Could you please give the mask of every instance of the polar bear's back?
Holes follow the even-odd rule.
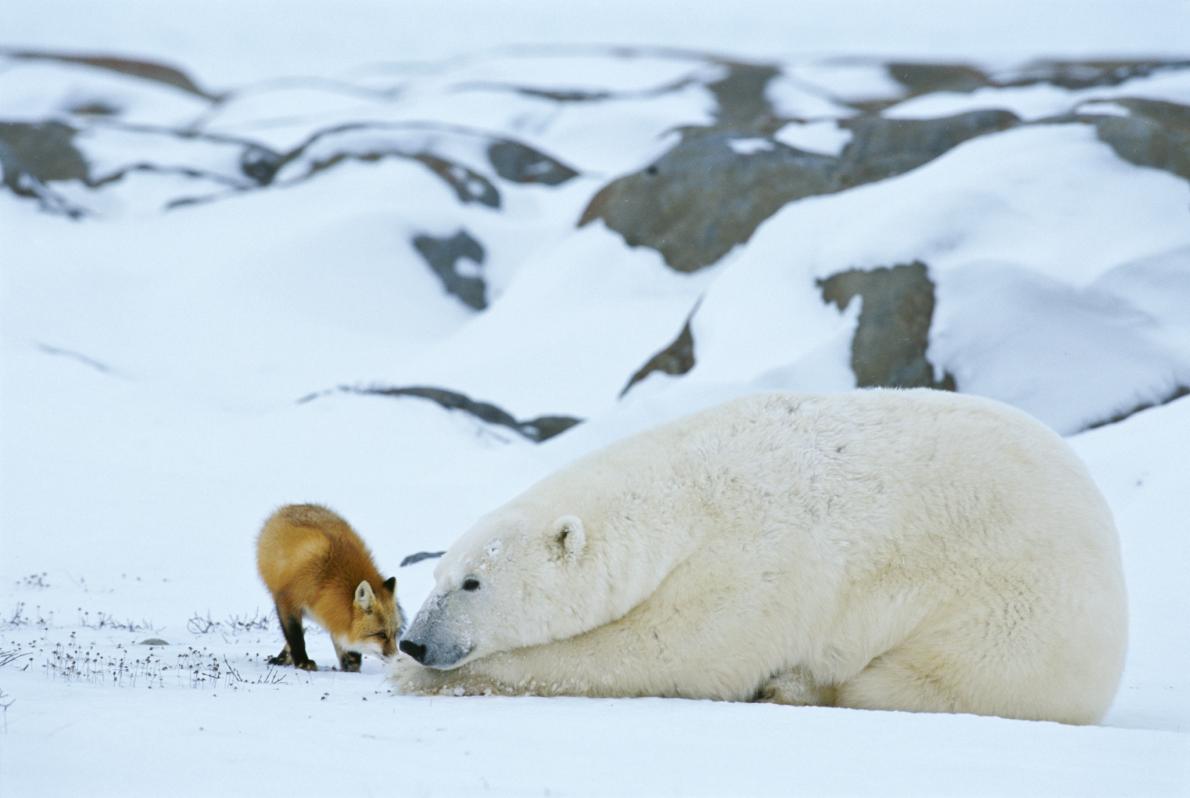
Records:
[[[1087,722],[1100,718],[1114,694],[1122,666],[1126,634],[1126,607],[1116,533],[1108,507],[1081,463],[1061,438],[1023,412],[980,398],[925,390],[860,392],[825,396],[770,394],[741,399],[691,418],[680,436],[698,451],[717,450],[716,465],[730,464],[725,483],[747,485],[744,518],[786,529],[788,546],[770,552],[813,593],[794,600],[823,608],[817,617],[791,605],[792,637],[809,644],[797,653],[821,679],[838,687],[838,703],[854,706],[964,711]],[[749,529],[727,530],[724,545],[709,547],[723,558]]]
[[[866,518],[886,524],[889,514],[920,522],[909,527],[916,531],[948,529],[951,542],[970,530],[975,545],[994,545],[997,535],[987,533],[1005,522],[1028,514],[1035,535],[1047,540],[1074,539],[1116,551],[1118,544],[1109,509],[1083,465],[1061,437],[1025,413],[988,399],[925,389],[861,391],[835,395],[755,394],[711,409],[655,431],[659,438],[644,445],[654,451],[662,441],[668,457],[688,458],[707,480],[706,463],[726,480],[754,487],[759,500],[774,508],[791,499],[798,505],[781,509],[805,512],[807,522],[835,518],[861,524]],[[1006,544],[1032,546],[1035,539]],[[905,529],[895,532],[903,544]]]

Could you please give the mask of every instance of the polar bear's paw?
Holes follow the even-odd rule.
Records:
[[[441,694],[449,681],[449,672],[439,671],[422,666],[412,659],[404,656],[398,656],[391,664],[389,672],[389,679],[399,693],[414,695],[432,695]]]
[[[835,702],[835,689],[831,686],[819,686],[811,676],[802,669],[796,667],[775,674],[760,686],[753,701],[763,703],[771,703],[795,706],[833,706]]]

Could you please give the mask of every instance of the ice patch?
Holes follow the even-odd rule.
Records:
[[[852,131],[842,128],[834,121],[819,121],[806,123],[792,122],[779,129],[774,137],[777,141],[799,150],[833,156],[839,155],[852,138]]]
[[[777,75],[765,86],[765,96],[777,116],[802,119],[821,118],[834,118],[854,115],[853,110],[832,100],[821,91],[813,87],[809,87],[784,75]]]
[[[748,138],[746,139],[733,139],[728,142],[731,149],[737,154],[748,156],[763,152],[770,151],[774,148],[772,140],[761,138]]]
[[[1130,111],[1117,103],[1109,102],[1087,102],[1078,107],[1079,112],[1085,114],[1101,115],[1124,116],[1130,116]]]

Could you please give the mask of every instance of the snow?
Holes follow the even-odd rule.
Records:
[[[805,151],[835,156],[839,155],[850,140],[852,135],[851,131],[839,127],[835,122],[829,121],[803,123],[793,122],[780,128],[774,136],[777,141],[792,147]]]
[[[751,155],[772,150],[773,145],[770,140],[762,138],[742,138],[729,140],[728,144],[732,151],[741,155]]]
[[[225,98],[217,104],[160,83],[65,63],[0,57],[2,121],[64,120],[96,180],[151,163],[97,188],[59,180],[50,189],[88,212],[80,221],[54,215],[0,187],[0,795],[290,794],[702,795],[1185,795],[1190,788],[1189,516],[1190,397],[1166,401],[1190,383],[1190,188],[1178,176],[1124,162],[1084,124],[1041,124],[981,136],[902,176],[788,204],[711,268],[683,275],[598,222],[575,228],[588,201],[606,182],[656,160],[687,127],[712,123],[723,58],[771,59],[780,70],[768,93],[782,124],[771,138],[741,134],[732,147],[743,157],[776,143],[837,156],[851,139],[835,120],[857,113],[846,103],[903,97],[876,55],[973,61],[1001,76],[1034,57],[1183,52],[1182,4],[1063,3],[918,3],[912,12],[875,0],[741,5],[575,1],[561,14],[541,3],[383,2],[260,4],[210,0],[149,4],[120,0],[91,15],[62,0],[0,3],[5,46],[164,59]],[[1014,402],[1066,434],[1107,497],[1120,529],[1133,618],[1127,668],[1116,704],[1100,726],[1084,728],[986,718],[666,700],[428,699],[391,695],[380,661],[365,657],[361,674],[269,668],[282,640],[252,562],[253,535],[279,504],[314,500],[338,509],[364,535],[410,616],[431,588],[434,559],[399,569],[406,554],[444,549],[478,517],[561,465],[621,437],[730,397],[763,389],[850,390],[850,349],[862,301],[840,311],[824,302],[815,281],[846,270],[915,262],[926,263],[937,301],[927,357],[965,390]],[[895,113],[909,117],[997,106],[1034,118],[1068,112],[1123,113],[1113,100],[1132,95],[1187,102],[1186,69],[1089,91],[1034,85],[904,100]],[[519,419],[566,414],[586,422],[542,444],[423,399],[356,395],[338,387],[437,385],[499,406]],[[412,245],[414,235],[451,236],[463,229],[482,244],[484,259],[460,259],[458,274],[483,279],[490,307],[478,312],[449,295]],[[496,138],[524,143],[580,172],[557,187],[496,176],[485,148]],[[686,376],[654,374],[620,396],[630,377],[690,319],[696,363]],[[412,156],[425,152],[490,179],[500,207],[459,202],[454,189]],[[250,144],[285,152],[314,141],[264,188],[242,173],[239,159]],[[326,668],[334,661],[329,636],[309,630],[310,655]],[[1147,403],[1166,403],[1095,430],[1076,432]],[[541,92],[590,92],[584,101],[560,102]],[[96,120],[93,104],[118,112]]]
[[[309,687],[212,693],[208,690],[177,690],[168,712],[130,700],[118,690],[100,691],[92,714],[75,717],[62,733],[82,739],[112,738],[110,744],[85,748],[72,757],[75,767],[57,769],[51,784],[41,783],[38,795],[155,790],[164,782],[177,795],[245,794],[244,785],[257,780],[284,794],[338,794],[348,789],[419,795],[603,795],[620,790],[655,796],[833,794],[946,795],[959,782],[967,785],[962,794],[1068,796],[1171,795],[1180,788],[1175,762],[1186,753],[1179,734],[1036,725],[1029,735],[1016,735],[1017,724],[994,719],[876,715],[864,726],[862,746],[856,744],[857,727],[843,710],[806,709],[794,712],[763,705],[732,706],[652,699],[613,701],[567,699],[400,699],[361,686],[366,676],[326,674]],[[26,737],[10,734],[4,755],[15,761],[39,754]],[[133,773],[97,784],[90,774],[106,772],[111,758],[137,763]],[[940,765],[937,751],[914,741],[939,734],[958,755]],[[194,752],[166,763],[147,755],[152,749]],[[304,733],[282,747],[275,738],[282,729],[301,729]],[[46,720],[42,702],[29,701],[31,721]],[[1052,767],[1054,761],[1069,763],[1077,778]],[[1153,762],[1166,763],[1165,772],[1143,768]],[[773,780],[774,760],[780,760],[780,781]],[[140,735],[152,728],[153,743]]]
[[[793,202],[761,226],[748,244],[722,260],[692,323],[699,354],[688,379],[722,382],[748,381],[776,368],[820,378],[823,358],[836,363],[823,388],[846,388],[847,340],[859,313],[854,305],[841,314],[824,304],[812,281],[849,269],[924,262],[936,284],[936,307],[928,358],[937,368],[956,374],[965,390],[1018,404],[1065,433],[1140,404],[1165,400],[1176,383],[1185,384],[1190,352],[1172,330],[1184,329],[1184,309],[1190,301],[1190,280],[1185,279],[1185,249],[1190,240],[1185,214],[1190,192],[1185,182],[1164,172],[1133,167],[1119,160],[1089,129],[1072,125],[1043,125],[979,137],[907,174],[840,193]],[[1135,308],[1131,301],[1097,289],[1094,281],[1138,258],[1169,259],[1161,278],[1166,303]],[[828,234],[847,220],[861,220],[863,235]],[[991,298],[1013,318],[981,313]]]
[[[848,116],[854,113],[851,109],[834,101],[822,90],[793,79],[783,73],[774,77],[765,87],[765,96],[777,116],[800,119],[834,118]]]
[[[932,336],[930,352],[936,362],[947,364],[965,390],[1002,399],[1046,420],[1054,429],[1069,433],[1143,405],[1164,400],[1190,381],[1190,347],[1173,340],[1170,328],[1185,317],[1184,307],[1161,314],[1150,313],[1095,285],[1081,290],[1013,266],[983,263],[960,269],[941,283],[936,334]],[[1182,254],[1180,284],[1170,284],[1171,295],[1190,299],[1190,260]],[[994,326],[986,326],[976,310],[988,304],[1005,309]],[[1031,380],[1022,380],[1020,374],[1044,374],[1056,386],[1042,394]],[[984,343],[998,336],[995,348]],[[1096,369],[1086,369],[1086,362],[1096,362]]]
[[[215,88],[282,75],[336,75],[367,64],[395,62],[413,68],[433,60],[510,47],[600,44],[727,51],[760,59],[813,54],[961,59],[1101,56],[1115,54],[1184,54],[1184,6],[1181,0],[1146,0],[1142,8],[1112,0],[1087,0],[1073,13],[1067,0],[1038,0],[997,7],[975,0],[922,0],[909,9],[880,0],[807,0],[791,6],[756,1],[735,6],[728,15],[718,3],[665,0],[644,4],[631,0],[572,0],[563,15],[535,0],[508,0],[497,5],[473,0],[410,0],[396,9],[387,0],[359,0],[337,5],[332,13],[318,0],[293,0],[280,15],[271,4],[236,0],[175,0],[167,5],[120,0],[106,4],[103,15],[80,15],[73,0],[9,0],[0,11],[0,27],[7,41],[23,46],[89,51],[101,49],[141,54],[188,66],[199,74],[201,83]]]
[[[884,63],[855,58],[808,61],[792,65],[784,71],[790,78],[805,85],[811,85],[844,102],[880,101],[900,98],[905,92],[904,87],[891,77]]]
[[[585,418],[614,404],[630,375],[664,342],[676,335],[710,275],[682,275],[665,268],[658,253],[642,248],[626,251],[622,241],[599,221],[579,230],[553,248],[538,251],[520,267],[515,281],[491,309],[421,357],[412,359],[403,371],[406,383],[451,385],[467,393],[517,410],[520,416],[554,415],[564,411]],[[581,356],[598,350],[599,358]]]
[[[1123,531],[1121,545],[1132,609],[1128,660],[1121,692],[1106,722],[1118,727],[1166,729],[1184,734],[1190,729],[1190,674],[1183,665],[1190,657],[1190,627],[1175,620],[1190,614],[1190,595],[1182,575],[1190,565],[1190,541],[1185,525],[1190,498],[1184,484],[1190,444],[1190,398],[1183,398],[1165,407],[1143,412],[1122,423],[1087,432],[1072,439],[1076,451],[1088,464],[1097,483],[1109,498],[1117,525]],[[1190,785],[1190,760],[1183,755],[1181,790]]]
[[[1083,103],[1078,106],[1079,113],[1111,116],[1130,116],[1130,111],[1117,103],[1092,101]]]
[[[968,93],[940,92],[907,100],[886,110],[885,115],[895,118],[925,118],[945,116],[980,109],[1002,109],[1011,111],[1023,119],[1034,120],[1063,114],[1074,110],[1080,103],[1124,97],[1166,101],[1184,104],[1190,103],[1190,77],[1183,71],[1170,73],[1160,72],[1153,75],[1127,80],[1115,86],[1072,90],[1046,84],[1012,87],[984,87]]]
[[[119,112],[128,124],[157,125],[182,124],[199,114],[206,105],[206,101],[173,87],[144,81],[131,81],[118,75],[71,64],[31,60],[6,63],[0,73],[0,96],[5,97],[4,118],[13,121],[36,121],[48,118],[67,117],[78,109],[97,104],[101,107]]]

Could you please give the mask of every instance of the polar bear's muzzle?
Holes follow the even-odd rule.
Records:
[[[471,653],[471,649],[456,645],[444,647],[428,643],[423,643],[407,637],[400,641],[399,649],[424,666],[437,669],[449,669],[458,665]]]
[[[461,639],[458,635],[450,634],[445,624],[439,623],[438,612],[441,602],[427,602],[399,642],[399,650],[426,667],[445,670],[461,665],[476,648],[470,640]]]

